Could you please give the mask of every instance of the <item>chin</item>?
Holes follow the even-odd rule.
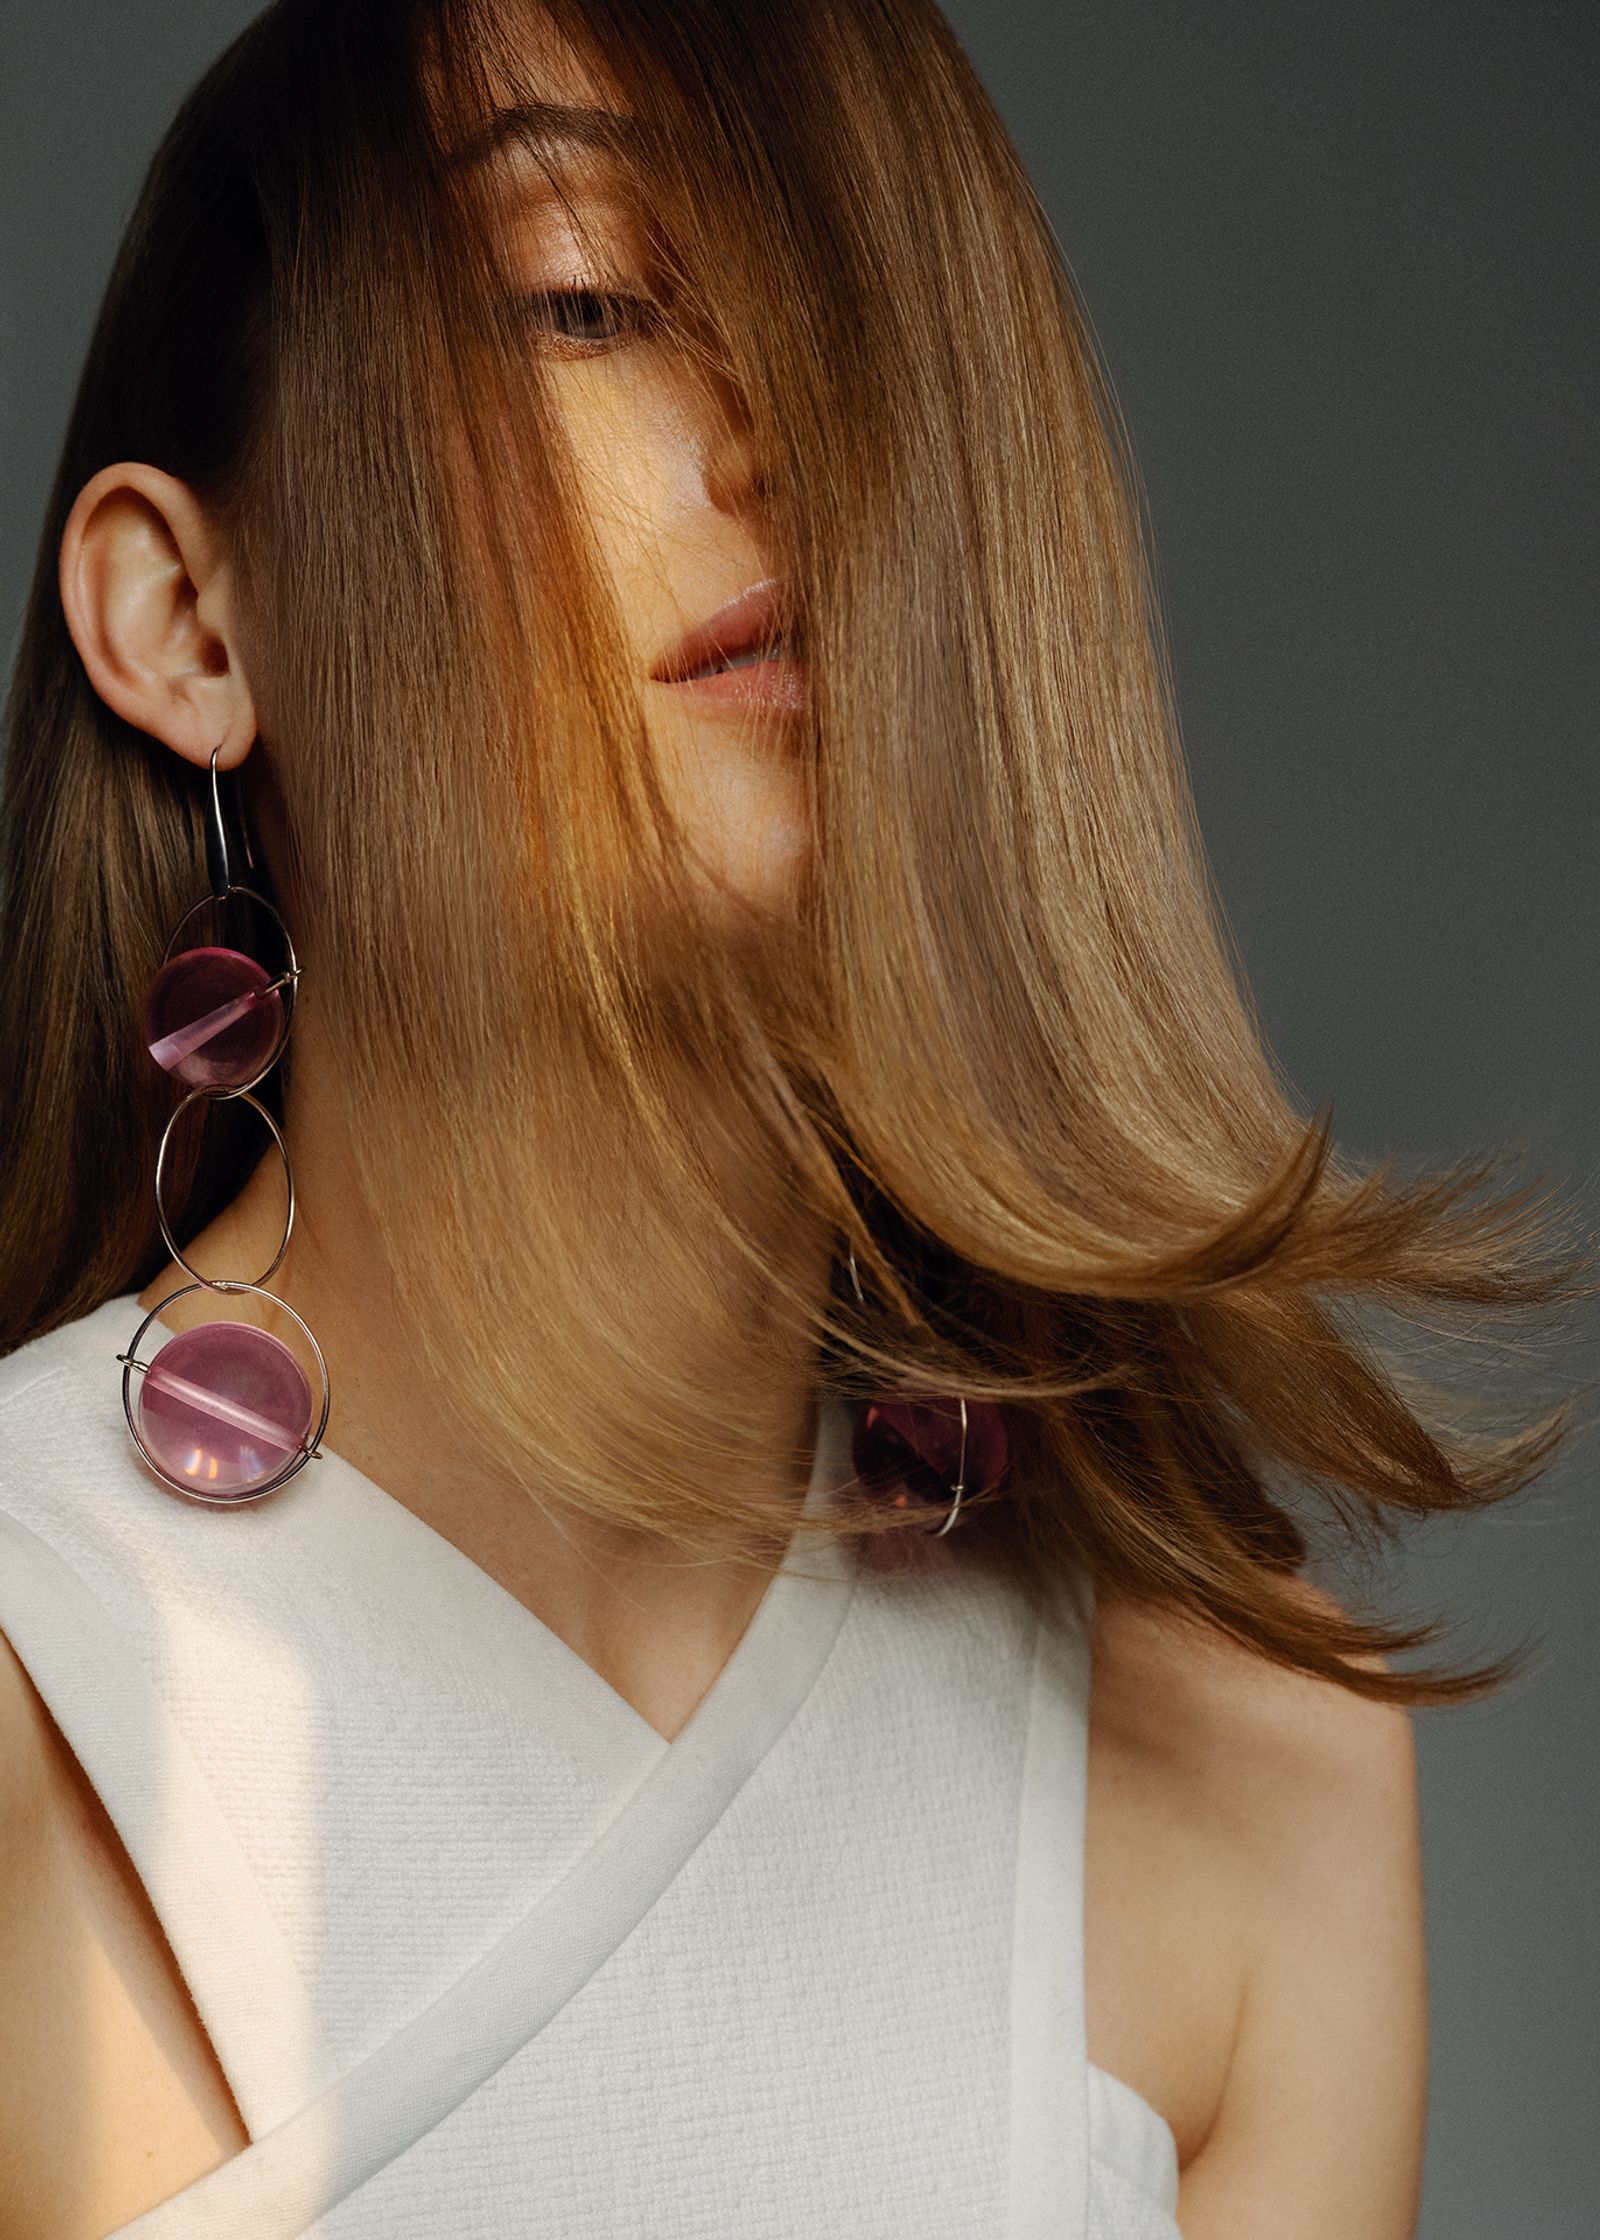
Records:
[[[710,873],[699,879],[705,920],[718,931],[736,937],[742,934],[757,936],[773,924],[789,924],[796,916],[811,858],[810,838],[801,826],[776,819],[757,834],[742,836],[741,844],[731,847],[725,844],[709,857]]]

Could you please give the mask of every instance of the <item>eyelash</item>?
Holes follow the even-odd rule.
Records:
[[[528,324],[542,330],[549,339],[564,351],[585,355],[599,354],[652,331],[659,309],[650,297],[621,290],[572,286],[531,291],[520,298],[518,308]],[[574,332],[560,322],[569,317],[573,326],[605,320],[607,329],[601,334]]]

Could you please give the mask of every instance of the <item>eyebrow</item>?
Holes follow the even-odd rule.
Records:
[[[638,130],[634,120],[624,112],[596,106],[529,101],[509,105],[494,112],[486,124],[470,137],[450,159],[452,167],[478,165],[509,147],[542,145],[560,142],[627,155],[637,148]]]

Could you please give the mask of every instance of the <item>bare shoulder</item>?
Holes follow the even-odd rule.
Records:
[[[4,1632],[0,1632],[0,1875],[10,1890],[44,1839],[49,1809],[49,1765],[41,1709],[31,1680]],[[0,1918],[12,1920],[13,1908],[0,1906]]]
[[[1331,1683],[1288,1671],[1182,1617],[1106,1600],[1096,1616],[1091,1724],[1088,1979],[1092,2055],[1097,2025],[1117,2074],[1143,2064],[1151,2096],[1179,2139],[1185,2240],[1328,2240],[1360,2231],[1364,2240],[1408,2240],[1415,2227],[1425,2092],[1426,2004],[1414,1750],[1410,1715]],[[1294,1592],[1326,1601],[1305,1581]]]
[[[1232,1827],[1246,1852],[1266,1851],[1276,1869],[1299,1861],[1303,1871],[1318,1872],[1332,1830],[1316,1830],[1320,1816],[1348,1823],[1349,1808],[1359,1802],[1363,1825],[1412,1814],[1414,1783],[1411,1719],[1402,1708],[1371,1702],[1348,1689],[1278,1667],[1208,1627],[1125,1602],[1105,1601],[1097,1615],[1093,1684],[1097,1721],[1106,1746],[1132,1763],[1153,1764],[1212,1817]],[[1291,1590],[1305,1601],[1335,1607],[1322,1591],[1299,1579]]]

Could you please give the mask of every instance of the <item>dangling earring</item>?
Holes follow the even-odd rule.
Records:
[[[146,998],[143,1037],[152,1057],[188,1089],[162,1131],[153,1184],[160,1231],[174,1259],[196,1280],[172,1291],[145,1317],[121,1361],[123,1409],[136,1446],[156,1475],[174,1491],[210,1505],[233,1506],[270,1494],[318,1453],[332,1400],[326,1364],[316,1339],[297,1311],[264,1288],[288,1250],[295,1210],[293,1178],[284,1138],[270,1110],[251,1093],[278,1060],[288,1037],[300,967],[279,911],[252,887],[233,881],[217,764],[220,747],[212,751],[205,834],[209,892],[179,918]],[[283,1165],[288,1201],[282,1240],[270,1265],[254,1280],[205,1277],[188,1262],[175,1237],[163,1198],[167,1151],[179,1119],[199,1100],[241,1098],[265,1121]],[[323,1393],[314,1431],[312,1387],[291,1348],[266,1331],[242,1322],[210,1321],[168,1338],[148,1362],[138,1356],[140,1341],[167,1307],[198,1289],[266,1297],[295,1320],[316,1359]],[[256,959],[231,946],[179,946],[186,929],[201,911],[213,911],[218,935],[226,934],[225,906],[233,896],[255,903],[275,927],[285,962],[274,978]],[[245,865],[256,868],[237,773],[233,779]],[[135,1401],[134,1372],[142,1376]]]
[[[930,1535],[941,1538],[954,1527],[968,1493],[986,1493],[999,1484],[1009,1461],[1009,1445],[1003,1414],[996,1403],[949,1396],[896,1391],[869,1398],[855,1421],[852,1444],[852,1466],[867,1489],[896,1508],[937,1510],[948,1502],[948,1514]],[[858,1303],[866,1304],[853,1247],[847,1243],[847,1269]]]

